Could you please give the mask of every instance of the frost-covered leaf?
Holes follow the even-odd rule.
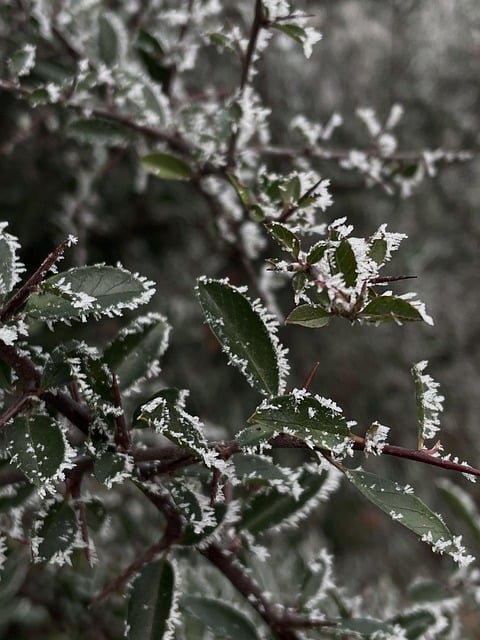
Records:
[[[331,620],[336,623],[334,630],[342,634],[341,637],[345,637],[345,634],[353,633],[356,637],[367,638],[371,638],[374,633],[378,634],[382,633],[389,634],[389,637],[394,637],[390,634],[394,633],[393,625],[379,620],[367,618],[343,618],[335,620]],[[381,634],[379,637],[383,637]]]
[[[414,379],[418,421],[419,445],[421,449],[424,440],[434,438],[440,428],[440,415],[443,410],[444,397],[438,392],[439,384],[432,379],[432,377],[424,372],[428,364],[428,361],[422,361],[415,364],[412,368],[412,375]]]
[[[447,479],[443,478],[436,482],[445,501],[453,513],[456,521],[461,521],[466,525],[475,537],[477,541],[480,541],[480,510],[472,496],[459,486]]]
[[[387,253],[387,243],[384,238],[380,237],[372,240],[369,247],[369,255],[371,259],[375,261],[377,265],[381,265],[385,260]]]
[[[26,44],[20,49],[16,51],[8,61],[8,68],[13,77],[18,77],[28,75],[35,65],[36,55],[36,47],[31,44]]]
[[[94,474],[97,480],[108,488],[110,488],[115,484],[123,483],[127,479],[131,477],[134,469],[133,459],[126,454],[108,451],[104,451],[99,458],[95,459],[94,466]]]
[[[303,468],[295,479],[295,483],[289,487],[285,484],[279,487],[268,487],[254,493],[244,506],[240,523],[241,529],[248,529],[253,535],[274,527],[282,527],[295,525],[315,508],[319,502],[326,499],[337,483],[329,470],[312,468]],[[291,473],[292,481],[295,474]]]
[[[432,610],[426,608],[416,607],[414,610],[396,615],[395,617],[391,618],[390,623],[399,625],[405,632],[407,640],[423,640],[424,638],[428,638],[428,632],[436,627],[437,619]]]
[[[337,270],[342,274],[346,287],[354,287],[357,279],[357,267],[355,255],[351,246],[347,239],[343,238],[335,250],[334,257]]]
[[[74,452],[67,443],[65,436],[55,419],[46,415],[18,416],[6,426],[4,430],[7,453],[11,456],[11,461],[25,474],[30,481],[38,487],[51,485],[55,480],[61,480],[63,476],[63,470],[70,465]]]
[[[175,611],[175,575],[173,565],[166,560],[158,560],[143,567],[133,583],[129,599],[126,623],[128,640],[165,640],[172,637],[174,623],[173,619]]]
[[[40,388],[43,390],[62,387],[68,384],[73,378],[71,368],[69,364],[65,359],[64,352],[60,349],[55,349],[49,355],[43,369],[41,377]]]
[[[104,361],[115,373],[119,380],[119,387],[123,390],[134,388],[141,381],[159,373],[159,359],[167,349],[170,326],[165,317],[160,314],[152,313],[138,317],[122,330],[104,351]]]
[[[280,31],[292,39],[301,44],[302,44],[306,36],[305,29],[299,26],[292,24],[285,24],[281,22],[274,22],[271,26]]]
[[[34,524],[34,536],[32,539],[32,550],[35,561],[40,562],[42,561],[56,563],[61,565],[69,561],[76,540],[78,527],[75,513],[71,507],[65,502],[55,502],[49,505],[41,516]]]
[[[465,550],[460,543],[462,538],[453,536],[439,515],[433,512],[418,498],[413,494],[413,490],[408,485],[404,487],[388,479],[380,477],[372,473],[359,469],[348,471],[346,475],[355,487],[370,501],[396,521],[420,536],[421,540],[428,543],[435,552],[449,554],[459,565],[467,565],[473,558],[466,555]]]
[[[16,237],[6,232],[7,222],[0,222],[0,296],[10,292],[21,279],[21,275],[25,270],[24,266],[19,260],[17,256],[17,250],[21,248]]]
[[[331,318],[331,314],[319,305],[304,304],[297,307],[291,311],[285,321],[288,324],[297,324],[309,328],[318,328],[323,327],[329,324]]]
[[[311,247],[307,255],[306,262],[311,265],[318,263],[323,257],[329,245],[324,241],[320,241]]]
[[[214,461],[216,456],[209,448],[204,432],[204,427],[200,420],[186,412],[183,405],[183,396],[177,401],[172,401],[171,388],[156,394],[154,398],[143,404],[140,408],[138,420],[144,421],[158,432],[179,446],[189,451],[196,456],[200,457],[209,467]]]
[[[198,280],[196,292],[207,322],[219,341],[230,362],[240,370],[252,386],[265,395],[275,395],[283,390],[288,369],[285,357],[286,352],[280,345],[276,334],[277,326],[275,319],[256,301],[252,303],[240,290],[223,281],[202,278]]]
[[[359,315],[359,317],[370,322],[376,322],[395,321],[401,323],[407,321],[420,321],[425,319],[419,310],[408,301],[399,297],[384,295],[386,296],[377,296],[364,307]]]
[[[83,319],[92,314],[96,317],[104,314],[109,316],[120,315],[123,309],[133,309],[149,301],[154,292],[153,284],[137,274],[132,273],[123,268],[104,265],[77,267],[55,275],[42,282],[38,288],[38,293],[31,295],[26,304],[26,310],[29,315],[49,321],[57,321],[75,319]]]
[[[232,458],[236,476],[244,482],[248,482],[248,484],[261,485],[280,482],[285,484],[288,480],[288,470],[282,468],[275,464],[267,457],[254,454],[235,454]]]
[[[167,180],[189,180],[193,174],[191,167],[182,158],[168,154],[157,152],[145,155],[140,158],[140,162],[147,171],[160,178]]]
[[[302,440],[311,448],[318,447],[324,448],[339,454],[348,450],[351,444],[349,427],[340,409],[331,401],[309,393],[304,390],[297,389],[291,394],[266,400],[261,404],[250,418],[249,422],[259,424],[274,429],[276,433],[284,433],[292,435]]]
[[[239,198],[243,205],[247,207],[252,204],[253,200],[252,194],[248,187],[245,186],[238,178],[235,174],[231,173],[226,173]]]
[[[214,532],[222,521],[227,511],[227,506],[223,503],[219,503],[212,507],[210,503],[210,495],[207,499],[198,487],[190,487],[183,481],[174,484],[171,489],[171,493],[172,497],[182,513],[185,520],[185,525],[179,545],[192,546],[200,543]]]
[[[260,640],[255,625],[245,615],[238,610],[238,607],[216,599],[198,596],[185,596],[180,600],[180,605],[182,609],[199,620],[219,637],[230,640]]]
[[[300,247],[300,240],[289,228],[284,225],[277,223],[269,223],[266,228],[277,241],[283,249],[291,253],[294,258],[298,258]]]
[[[116,15],[111,12],[106,12],[102,11],[99,17],[98,26],[98,47],[100,59],[108,66],[112,66],[120,62],[121,58],[124,53],[128,37],[123,22]]]
[[[67,128],[67,133],[73,136],[82,142],[101,145],[109,145],[118,146],[128,143],[132,137],[131,131],[119,123],[100,118],[80,118],[70,123]]]

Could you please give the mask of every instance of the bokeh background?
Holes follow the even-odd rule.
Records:
[[[480,467],[480,282],[480,164],[478,157],[480,118],[480,10],[477,0],[314,0],[297,4],[306,10],[324,37],[307,61],[299,46],[278,35],[260,63],[255,85],[270,110],[272,144],[289,145],[299,141],[289,126],[294,115],[302,113],[311,120],[325,123],[335,111],[344,119],[327,144],[334,149],[368,148],[371,141],[355,110],[372,106],[382,122],[397,102],[405,111],[396,131],[399,150],[420,153],[424,150],[472,151],[472,160],[440,165],[436,175],[424,178],[407,199],[397,190],[391,193],[331,160],[316,160],[311,164],[330,181],[334,203],[318,220],[328,222],[345,215],[359,236],[372,234],[380,224],[409,235],[389,266],[389,274],[416,274],[417,280],[395,285],[395,291],[416,290],[436,322],[434,328],[424,325],[368,327],[350,326],[340,320],[317,332],[298,327],[282,328],[281,338],[290,348],[292,364],[291,385],[301,386],[316,361],[321,363],[311,389],[338,402],[349,419],[357,420],[361,434],[374,419],[391,426],[391,443],[416,447],[415,404],[410,368],[417,360],[429,360],[429,373],[439,382],[446,401],[441,438],[445,450]],[[136,156],[147,149],[145,141],[116,146],[81,143],[66,132],[73,115],[58,104],[33,107],[10,91],[0,91],[0,216],[22,243],[22,257],[30,271],[69,233],[79,236],[79,243],[65,259],[65,266],[93,262],[121,263],[159,283],[152,306],[166,314],[174,327],[159,383],[191,389],[190,409],[209,423],[213,436],[227,437],[243,426],[258,400],[235,371],[226,369],[224,358],[206,329],[192,289],[198,275],[229,276],[238,283],[250,284],[237,255],[220,238],[208,205],[191,184],[166,182],[144,175]],[[439,575],[444,561],[419,545],[409,533],[401,531],[346,487],[338,492],[327,508],[308,522],[336,554],[337,567],[352,588],[370,589],[375,600],[382,579],[405,585],[418,574]],[[413,485],[424,500],[445,514],[450,525],[464,535],[474,553],[480,554],[479,540],[451,512],[437,483],[448,475],[413,463],[376,459],[365,464]],[[25,21],[25,2],[7,2],[0,10],[0,57],[3,77],[8,75],[6,60],[39,26]],[[191,89],[231,88],[239,68],[207,47],[203,53],[205,65],[187,80]],[[46,38],[37,52],[36,78],[57,81],[70,64],[60,42]],[[92,327],[80,325],[62,329],[65,340],[73,336],[101,346],[118,330],[113,319]],[[224,2],[228,17],[248,29],[253,3]],[[281,308],[286,316],[291,307],[291,293],[287,283],[278,293]],[[288,173],[293,166],[288,158],[269,158],[271,169]],[[467,489],[478,506],[480,490],[463,478],[447,477]],[[258,270],[276,250],[270,244],[254,263]],[[121,11],[120,3],[104,2],[105,10]],[[45,343],[52,339],[39,325],[37,333]]]

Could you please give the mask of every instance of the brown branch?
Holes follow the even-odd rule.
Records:
[[[265,25],[265,18],[262,0],[256,0],[255,7],[255,11],[246,52],[243,62],[240,81],[240,96],[248,82],[249,74],[252,66],[254,54],[260,29]],[[229,142],[226,165],[230,169],[235,166],[235,154],[238,138],[240,131],[237,125],[232,131]]]
[[[267,599],[263,591],[240,564],[233,554],[216,543],[213,543],[200,551],[231,583],[245,598],[264,620],[271,630],[275,640],[300,640],[298,635],[292,628],[306,628],[333,627],[335,623],[322,619],[313,619],[302,616],[281,607]]]
[[[116,375],[112,371],[112,385],[115,407],[121,411],[121,414],[115,416],[115,424],[114,439],[118,449],[123,452],[128,452],[131,448],[131,440],[127,428],[125,418],[120,391]]]
[[[177,507],[170,496],[167,492],[159,493],[150,492],[143,487],[144,493],[165,517],[166,523],[166,527],[162,539],[152,545],[137,557],[122,573],[109,583],[105,589],[93,599],[89,606],[91,606],[99,602],[112,593],[120,588],[138,572],[142,568],[147,564],[155,560],[158,555],[166,552],[179,541],[182,532],[183,526],[181,515]]]
[[[7,302],[0,310],[0,322],[4,323],[9,320],[24,303],[32,292],[36,289],[46,274],[51,268],[61,257],[65,250],[70,245],[70,240],[65,240],[51,252],[33,274]]]
[[[32,395],[30,393],[26,393],[21,396],[14,404],[10,406],[7,410],[0,418],[0,430],[4,428],[10,420],[20,413]]]

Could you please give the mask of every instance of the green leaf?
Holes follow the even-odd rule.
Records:
[[[304,29],[296,25],[290,24],[286,24],[279,22],[275,22],[270,25],[279,31],[280,31],[292,39],[302,44],[303,44],[307,34]]]
[[[196,292],[207,322],[219,341],[230,362],[240,370],[252,386],[265,395],[275,395],[282,388],[288,367],[284,361],[283,351],[279,344],[275,333],[276,329],[267,313],[257,304],[252,304],[241,291],[222,281],[198,279]]]
[[[246,449],[251,449],[256,447],[259,445],[266,443],[278,433],[275,427],[268,425],[263,425],[257,424],[250,427],[248,427],[240,431],[236,436],[236,440],[240,446]]]
[[[283,205],[287,205],[292,204],[298,201],[300,197],[301,193],[301,183],[298,175],[294,175],[293,177],[284,184],[281,190],[281,197]]]
[[[287,472],[274,463],[267,457],[254,454],[235,454],[231,459],[234,465],[236,476],[244,482],[248,482],[249,484],[262,485],[268,484],[272,482],[288,482]]]
[[[329,475],[327,470],[312,472],[305,468],[301,472],[297,482],[301,490],[294,494],[293,491],[281,491],[274,487],[269,487],[254,493],[245,505],[243,510],[240,524],[242,529],[248,529],[251,533],[256,534],[274,527],[296,525],[301,518],[310,512],[309,507],[315,505],[318,494],[324,487]]]
[[[374,260],[378,265],[382,265],[385,260],[387,253],[387,241],[383,238],[377,238],[370,242],[369,250],[369,254],[370,258]]]
[[[342,239],[335,251],[335,263],[338,270],[343,276],[346,287],[354,287],[357,279],[357,267],[355,255],[350,244],[347,239]]]
[[[12,457],[12,461],[27,477],[36,486],[42,486],[54,480],[61,472],[64,466],[67,451],[64,435],[55,419],[46,415],[35,415],[30,417],[26,416],[17,417],[5,427],[4,432],[7,452]]]
[[[122,330],[105,350],[104,355],[104,361],[117,376],[119,380],[119,386],[121,390],[130,389],[143,380],[159,372],[159,359],[167,349],[170,327],[165,317],[157,313],[151,313],[145,316],[138,317]]]
[[[354,633],[356,637],[358,636],[369,638],[372,634],[381,632],[391,634],[394,632],[393,626],[380,620],[365,618],[343,618],[332,621],[337,623],[333,630],[345,633]]]
[[[311,247],[309,251],[306,259],[308,264],[312,265],[318,263],[323,257],[325,253],[328,246],[324,241],[320,241]]]
[[[92,314],[97,317],[102,314],[111,315],[119,315],[121,311],[126,308],[132,309],[149,301],[154,292],[152,284],[141,277],[122,268],[103,265],[95,265],[74,268],[50,277],[39,285],[38,292],[30,296],[26,305],[26,310],[28,314],[34,317],[50,321],[55,321],[75,319],[82,319]]]
[[[182,159],[172,155],[163,153],[156,152],[145,155],[140,158],[140,162],[147,171],[160,178],[168,180],[188,180],[193,176],[193,172],[190,166]]]
[[[291,282],[292,286],[292,287],[295,293],[297,293],[301,292],[304,288],[307,282],[307,277],[305,273],[303,272],[298,272],[293,275]]]
[[[68,384],[73,378],[73,377],[69,363],[65,361],[64,352],[60,349],[54,349],[50,355],[49,355],[42,372],[40,387],[43,391],[49,389],[62,387]]]
[[[35,46],[27,44],[20,49],[16,51],[8,61],[8,67],[11,75],[17,78],[21,76],[28,75],[34,66],[36,57],[36,50]]]
[[[80,118],[70,123],[66,129],[67,133],[82,142],[103,145],[108,145],[117,146],[126,144],[131,140],[132,136],[131,131],[117,122],[101,118]]]
[[[340,451],[350,442],[347,422],[338,408],[329,401],[302,390],[293,394],[276,397],[262,403],[248,421],[274,429],[278,433],[286,433],[294,436],[306,442],[309,447],[319,447],[331,450]]]
[[[24,270],[23,264],[19,262],[17,255],[17,251],[20,247],[16,237],[6,232],[7,223],[0,223],[0,296],[9,293],[20,280],[20,275]]]
[[[95,459],[94,466],[94,474],[97,480],[108,488],[111,488],[114,484],[118,484],[123,482],[127,479],[131,478],[134,467],[133,461],[130,456],[120,453],[105,451],[99,458]]]
[[[399,624],[406,632],[406,637],[410,640],[421,640],[428,637],[427,633],[431,628],[435,628],[437,622],[437,618],[431,611],[423,609],[417,609],[410,612],[400,614],[390,619],[392,624]]]
[[[99,17],[98,46],[100,59],[109,67],[113,66],[119,62],[123,51],[127,36],[122,23],[115,15],[109,12],[102,12]]]
[[[369,500],[393,519],[419,536],[428,536],[428,543],[433,546],[437,543],[450,540],[452,536],[449,530],[439,516],[430,510],[420,499],[397,483],[385,478],[380,477],[372,473],[359,469],[348,471],[346,475],[355,487]]]
[[[462,521],[469,529],[478,542],[480,542],[480,511],[472,496],[459,486],[446,479],[440,479],[437,484],[446,503],[450,508],[455,517],[455,521]]]
[[[235,607],[222,601],[211,598],[196,596],[184,596],[180,602],[181,608],[189,614],[198,619],[218,636],[226,640],[260,640],[255,625],[242,613]]]
[[[377,296],[366,305],[360,312],[359,317],[370,322],[374,322],[395,321],[399,322],[410,321],[420,321],[424,319],[418,310],[410,303],[406,300],[398,297],[390,296]]]
[[[202,458],[206,461],[210,459],[208,444],[203,431],[203,426],[198,418],[190,415],[184,410],[182,405],[172,402],[172,389],[167,389],[158,393],[149,401],[141,406],[138,420],[147,422],[147,424],[179,446]]]
[[[129,598],[126,623],[128,631],[128,640],[159,640],[170,635],[172,624],[170,617],[174,607],[175,576],[173,566],[166,560],[160,560],[151,563],[142,568],[135,580]]]
[[[292,254],[295,259],[298,258],[300,247],[300,239],[284,225],[277,223],[268,223],[267,229],[280,245],[283,249]]]
[[[251,192],[248,187],[241,183],[239,179],[232,173],[227,172],[227,176],[234,188],[240,200],[245,207],[248,207],[253,202],[253,198]]]
[[[304,304],[306,305],[301,305],[292,310],[285,321],[288,324],[297,324],[309,328],[319,328],[328,325],[332,315],[322,307],[317,305]]]
[[[72,508],[68,504],[61,502],[56,502],[49,507],[45,516],[43,519],[36,521],[34,528],[35,536],[39,543],[38,546],[33,548],[33,554],[36,561],[55,561],[61,563],[63,558],[69,558],[73,549],[78,528],[75,514]]]

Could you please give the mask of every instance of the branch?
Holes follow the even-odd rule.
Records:
[[[291,628],[304,628],[333,627],[335,623],[322,619],[301,616],[294,612],[276,604],[267,599],[262,589],[248,574],[231,552],[223,548],[215,542],[200,551],[220,571],[254,608],[270,628],[274,637],[278,640],[299,640],[299,635]]]
[[[248,82],[249,75],[253,62],[253,58],[260,30],[265,23],[265,18],[262,0],[256,0],[254,17],[250,32],[250,36],[245,56],[243,63],[240,81],[240,96]],[[237,125],[233,130],[230,139],[227,154],[227,167],[232,169],[235,165],[235,154],[237,142],[240,131]]]

